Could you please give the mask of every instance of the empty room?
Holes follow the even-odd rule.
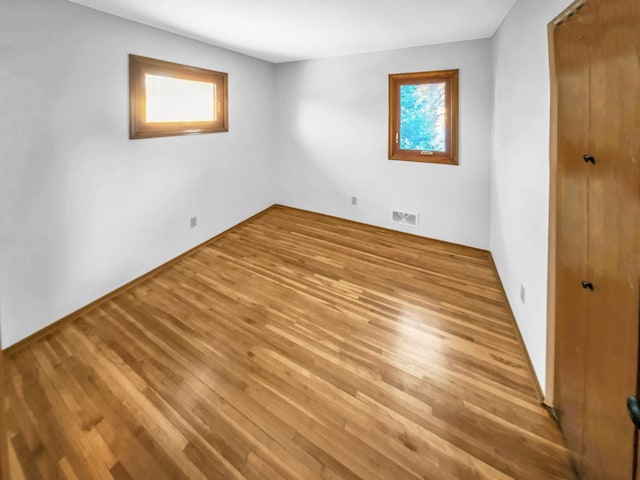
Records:
[[[640,405],[640,2],[629,0],[0,0],[0,478],[15,480],[547,480],[638,480]]]

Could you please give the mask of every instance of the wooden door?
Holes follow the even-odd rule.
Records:
[[[3,352],[1,348],[1,335],[0,337],[0,480],[4,479],[8,480],[8,467],[7,444],[6,446],[7,436],[6,425],[4,419],[4,375]]]
[[[8,480],[8,461],[6,445],[7,435],[4,419],[4,377],[3,352],[0,347],[0,480],[4,479]]]
[[[629,479],[632,475],[634,428],[627,415],[626,397],[637,394],[638,342],[638,326],[640,243],[639,229],[640,225],[640,2],[635,0],[592,1],[592,8],[599,24],[592,47],[590,107],[591,111],[590,152],[596,160],[592,173],[589,192],[589,277],[594,284],[594,291],[589,293],[588,309],[589,323],[585,409],[586,414],[592,416],[585,422],[584,469],[590,473],[585,478]]]
[[[640,3],[636,0],[592,0],[555,30],[556,70],[558,85],[558,185],[556,338],[556,405],[562,427],[583,479],[629,480],[633,477],[634,429],[627,415],[625,401],[628,396],[637,394],[640,286]]]
[[[593,21],[588,10],[583,10],[580,14],[557,26],[555,32],[556,77],[558,88],[558,133],[557,194],[556,299],[556,343],[555,402],[557,414],[577,468],[581,471],[582,459],[582,441],[585,388],[586,324],[587,292],[578,287],[587,275],[588,201],[588,185],[591,168],[582,159],[589,141],[590,109],[585,99],[589,97],[590,85],[589,65],[590,61],[585,32]]]

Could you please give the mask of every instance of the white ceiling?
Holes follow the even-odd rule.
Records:
[[[79,4],[276,63],[409,47],[491,37],[516,0],[69,0]]]

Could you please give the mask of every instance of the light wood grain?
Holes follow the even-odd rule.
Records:
[[[591,6],[587,5],[555,29],[555,37],[558,96],[558,132],[556,256],[556,290],[555,405],[569,447],[574,453],[574,459],[578,471],[582,470],[583,459],[582,452],[584,425],[585,377],[584,346],[586,339],[587,292],[581,286],[581,281],[587,279],[588,249],[587,239],[589,234],[588,215],[589,183],[593,165],[583,162],[583,155],[589,153],[590,110],[589,106],[590,78],[588,67],[589,55],[587,40],[584,35],[585,26],[597,23]]]
[[[4,352],[0,347],[0,430],[3,434],[0,438],[0,480],[4,479],[8,480],[8,458],[6,444],[6,435],[4,435],[5,430],[4,411]],[[1,338],[0,340],[0,346],[1,344]]]
[[[640,3],[636,0],[589,0],[554,29],[558,84],[558,179],[556,329],[556,405],[560,421],[581,477],[585,480],[633,478],[638,433],[629,418],[625,403],[628,396],[638,396],[638,368],[640,288],[640,80]]]
[[[123,479],[575,479],[570,460],[557,425],[541,406],[500,285],[486,252],[277,206],[257,218],[221,236],[147,278],[6,355],[6,395],[9,460],[12,478]]]

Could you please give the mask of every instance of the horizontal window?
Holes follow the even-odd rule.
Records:
[[[389,74],[389,159],[448,164],[458,164],[457,152],[458,148],[458,70],[396,74]]]
[[[210,70],[182,65],[150,58],[130,55],[130,139],[228,131],[227,96],[227,74]]]

